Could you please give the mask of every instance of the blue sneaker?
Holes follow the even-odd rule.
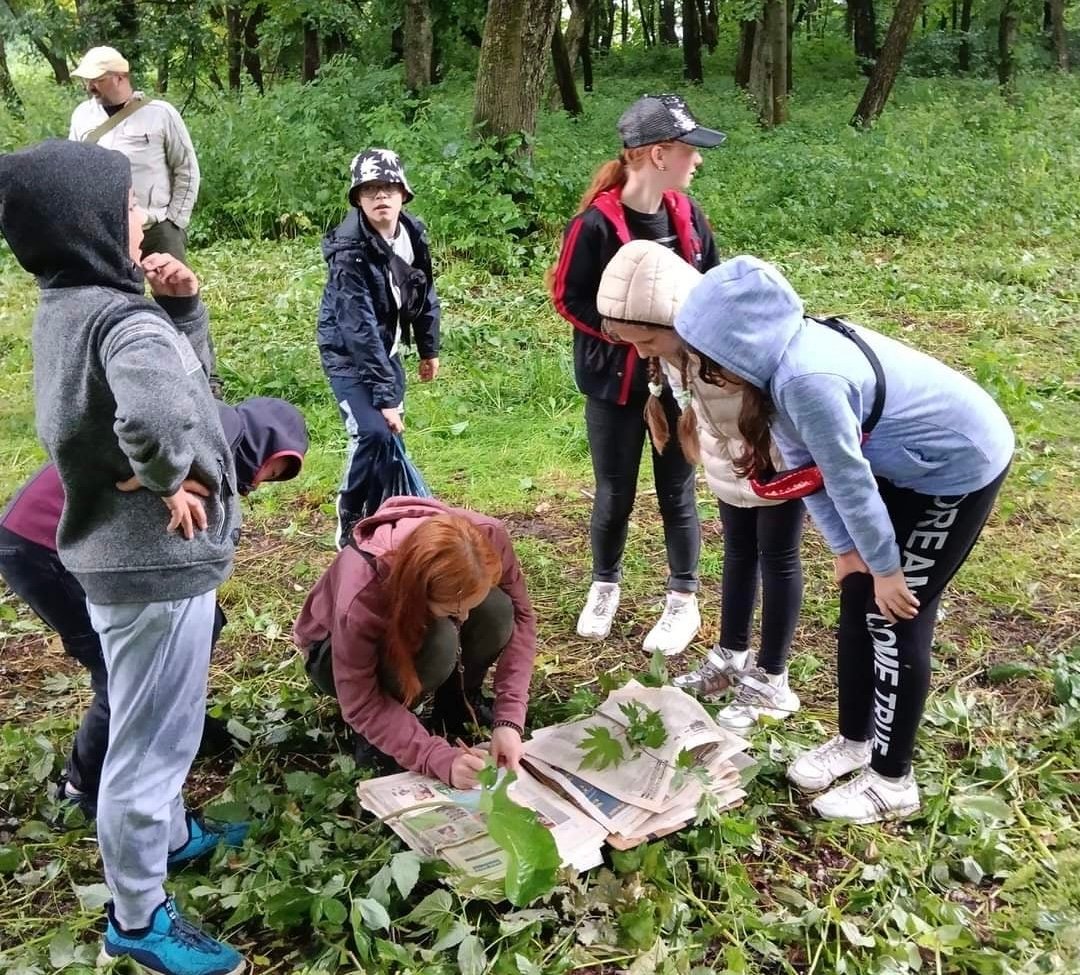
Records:
[[[98,958],[98,965],[103,966],[121,958],[129,958],[141,971],[158,975],[240,975],[247,970],[247,963],[235,949],[206,935],[179,914],[172,898],[168,898],[154,912],[147,927],[131,932],[122,932],[116,922],[111,901],[108,906],[108,924],[102,948]]]
[[[167,869],[176,869],[210,854],[221,844],[233,848],[241,846],[250,829],[250,823],[246,822],[230,823],[204,820],[201,816],[187,812],[187,818],[189,837],[185,844],[167,856]]]

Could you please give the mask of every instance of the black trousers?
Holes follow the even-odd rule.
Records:
[[[747,651],[750,645],[750,632],[760,576],[762,593],[761,633],[757,664],[770,674],[781,674],[786,666],[802,603],[803,581],[800,547],[806,507],[798,499],[771,506],[738,507],[720,500],[719,505],[724,535],[724,557],[722,583],[720,646],[733,651]]]
[[[624,406],[587,396],[585,407],[586,426],[596,486],[590,529],[594,581],[619,582],[630,516],[635,502],[642,452],[648,433],[641,400]],[[672,436],[662,455],[652,448],[654,482],[662,520],[669,570],[667,589],[688,593],[697,592],[700,548],[700,528],[694,489],[695,468],[684,457],[675,434],[679,412],[669,389],[665,388],[662,399]]]
[[[64,568],[56,552],[28,540],[0,526],[0,574],[11,590],[23,600],[43,622],[58,634],[66,653],[88,669],[93,696],[76,732],[66,766],[66,776],[73,786],[88,795],[96,796],[108,742],[110,712],[107,688],[107,672],[99,638],[92,626],[88,614],[85,592],[72,574]],[[217,605],[213,633],[215,644],[225,621],[224,612]]]
[[[874,604],[872,576],[862,573],[848,575],[842,582],[838,641],[839,724],[841,733],[850,740],[873,741],[871,767],[882,775],[896,778],[909,772],[917,734],[930,684],[930,657],[938,607],[943,590],[968,557],[985,524],[1008,470],[984,488],[963,496],[930,497],[880,481],[881,494],[892,520],[901,552],[902,569],[909,587],[921,603],[916,617],[890,624]]]
[[[329,380],[343,420],[349,440],[346,464],[339,487],[337,503],[339,548],[346,545],[353,526],[370,511],[372,497],[381,497],[381,476],[376,461],[393,436],[381,411],[373,405],[370,388],[358,379],[333,376]],[[391,361],[404,386],[404,371],[399,357],[395,356]]]

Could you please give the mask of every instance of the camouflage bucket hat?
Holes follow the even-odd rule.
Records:
[[[414,196],[406,177],[403,165],[398,155],[389,149],[381,148],[371,148],[357,154],[351,162],[351,172],[352,180],[349,192],[349,201],[355,205],[354,194],[357,188],[366,182],[399,183],[404,189],[404,202],[408,203]]]

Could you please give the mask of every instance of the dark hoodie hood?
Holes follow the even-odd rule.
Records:
[[[131,180],[130,161],[121,153],[82,143],[55,139],[0,157],[0,230],[23,268],[37,277],[41,288],[104,286],[142,296],[144,288],[143,274],[129,257],[128,202]]]
[[[309,443],[308,433],[305,419],[298,409],[286,401],[274,398],[258,397],[246,400],[234,407],[218,402],[218,410],[224,432],[235,459],[238,491],[242,494],[248,494],[263,482],[262,470],[275,458],[286,457],[292,462],[289,470],[280,480],[290,480],[299,474]]]

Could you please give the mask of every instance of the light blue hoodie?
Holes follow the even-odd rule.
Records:
[[[881,360],[887,388],[883,415],[866,444],[861,444],[861,424],[873,407],[876,380],[869,361],[852,340],[804,316],[802,302],[778,269],[753,257],[738,256],[710,270],[685,301],[675,321],[676,331],[689,345],[753,385],[769,392],[777,409],[770,430],[788,468],[816,462],[822,472],[826,489],[805,499],[812,516],[835,555],[856,549],[873,572],[884,576],[900,569],[900,551],[889,514],[878,490],[875,477],[928,496],[961,496],[986,486],[1002,473],[1013,455],[1014,437],[1007,419],[992,398],[973,381],[936,360],[904,344],[864,328],[857,329]]]

